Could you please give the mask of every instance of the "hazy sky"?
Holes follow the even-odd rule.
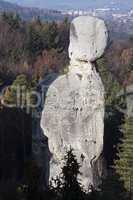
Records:
[[[105,2],[110,2],[110,0],[6,0],[12,2],[13,2],[17,3],[16,2],[21,5],[31,6],[40,7],[50,7],[66,5],[74,7],[76,6],[77,8],[77,6],[82,7],[87,6],[91,3],[92,5],[92,3],[104,1]],[[117,1],[119,0],[115,0],[113,1]],[[125,1],[127,0],[123,0],[121,1]]]
[[[83,8],[87,8],[87,7],[95,5],[101,7],[99,6],[104,7],[102,6],[111,4],[110,5],[114,4],[121,5],[126,7],[128,6],[133,7],[133,0],[6,0],[15,3],[17,3],[21,5],[28,6],[38,7],[43,8],[53,8],[57,9],[59,7],[60,9],[63,5],[63,8],[66,4],[68,7]]]

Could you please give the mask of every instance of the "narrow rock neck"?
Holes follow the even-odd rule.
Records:
[[[69,69],[69,73],[76,73],[85,74],[89,74],[93,71],[95,71],[95,65],[90,62],[86,61],[76,60],[71,60],[70,62]]]

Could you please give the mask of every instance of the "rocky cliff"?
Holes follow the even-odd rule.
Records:
[[[70,43],[69,50],[70,64],[68,68],[69,69],[67,74],[60,76],[52,82],[47,91],[44,108],[42,113],[41,124],[44,133],[48,138],[49,149],[51,153],[50,170],[50,178],[55,177],[60,174],[64,156],[66,150],[70,148],[70,145],[73,148],[78,160],[82,166],[81,169],[82,174],[81,177],[82,182],[87,189],[90,184],[95,185],[96,180],[94,174],[95,163],[98,163],[98,159],[100,158],[103,148],[104,124],[104,88],[100,77],[95,68],[95,61],[103,55],[107,43],[108,33],[104,22],[100,19],[88,16],[81,16],[73,20],[70,30]],[[101,176],[101,170],[97,169],[97,177]]]

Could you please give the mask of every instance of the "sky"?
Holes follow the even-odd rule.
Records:
[[[95,5],[103,7],[106,3],[106,5],[113,4],[117,3],[117,4],[125,6],[129,4],[130,4],[131,7],[133,7],[133,0],[6,0],[13,3],[18,3],[19,5],[35,7],[46,8],[50,8],[55,9],[63,7],[64,8],[65,6],[69,8],[84,8]]]
[[[45,8],[48,7],[64,6],[66,5],[72,7],[78,6],[81,7],[87,6],[91,3],[92,5],[92,3],[104,1],[108,2],[111,0],[6,0],[14,3],[17,3],[21,5],[30,6]],[[114,0],[116,1],[118,0]],[[125,1],[127,0],[123,0]]]

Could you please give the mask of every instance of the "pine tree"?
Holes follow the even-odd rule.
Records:
[[[73,153],[73,149],[70,148],[69,152],[68,150],[64,158],[64,165],[62,169],[61,177],[60,177],[55,180],[54,179],[54,183],[58,187],[54,188],[54,190],[58,197],[58,199],[65,200],[84,200],[86,196],[80,183],[78,177],[81,173],[80,172],[80,165],[77,160],[75,155]]]
[[[118,81],[109,70],[106,65],[107,65],[106,61],[107,62],[105,58],[102,58],[98,60],[96,64],[97,64],[97,69],[102,79],[103,85],[104,83],[105,91],[105,100],[106,106],[112,106],[113,108],[114,104],[118,103],[117,101],[116,103],[116,98],[119,91],[122,89],[121,86]]]
[[[104,199],[113,200],[117,200],[119,199],[124,200],[128,200],[129,198],[128,199],[128,194],[125,188],[124,187],[122,179],[121,181],[119,175],[116,174],[114,170],[109,170],[108,172],[108,176],[102,180],[102,183],[99,188],[100,188],[99,198],[97,198],[102,200]]]
[[[9,24],[11,28],[15,29],[19,29],[20,28],[21,20],[20,16],[17,14],[12,13],[8,13],[4,12],[2,15],[2,19],[7,23]]]
[[[45,24],[45,27],[43,33],[43,37],[45,38],[47,45],[46,45],[48,50],[52,49],[52,48],[56,49],[58,45],[59,40],[58,33],[58,27],[56,22],[50,22],[52,23]]]
[[[133,155],[133,117],[126,117],[125,122],[125,123],[122,127],[123,132],[123,136],[122,143],[119,145],[118,150],[118,156],[119,158],[116,162],[115,160],[116,167],[115,165],[116,171],[120,176],[122,181],[123,180],[124,181],[124,185],[127,190],[127,191],[131,192],[133,189]]]
[[[62,170],[63,178],[63,182],[64,182],[63,186],[64,194],[64,199],[74,199],[75,193],[81,193],[81,189],[80,184],[78,181],[78,176],[80,173],[80,166],[78,162],[77,161],[76,157],[73,153],[73,151],[71,148],[67,153],[67,155],[65,157],[65,164]]]
[[[28,57],[28,58],[30,61],[34,61],[35,57],[41,54],[41,53],[44,49],[44,43],[43,38],[40,32],[41,31],[36,30],[34,26],[32,24],[30,25],[29,26],[27,32],[27,41],[26,46]]]

